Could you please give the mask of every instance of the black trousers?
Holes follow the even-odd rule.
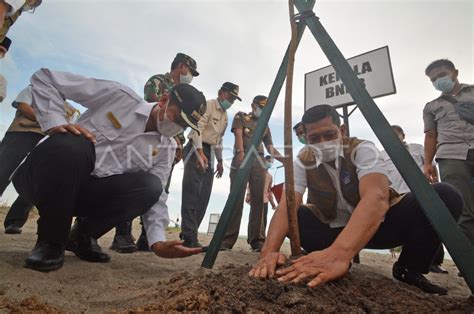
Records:
[[[416,199],[414,194],[408,193],[400,202],[390,208],[379,228],[372,238],[365,247],[372,249],[388,249],[402,245],[402,250],[398,262],[411,270],[423,273],[428,273],[430,267],[440,246],[441,242]],[[304,249],[309,252],[325,249],[333,243],[343,228],[332,228],[327,224],[321,223],[308,208],[301,206],[298,211],[298,220],[300,231],[301,244]],[[462,211],[463,201],[459,192],[450,185],[445,183],[440,183],[432,185],[453,216],[457,220]]]
[[[43,135],[35,132],[7,132],[0,144],[0,195],[3,193],[10,183],[9,179],[11,175],[21,162],[43,137]],[[22,197],[19,195],[12,205],[7,214],[4,222],[4,226],[15,225],[21,227],[27,220],[29,212],[32,209],[33,205]]]
[[[203,151],[208,160],[208,168],[203,172],[197,165],[197,153],[194,149],[193,142],[189,141],[185,147],[183,152],[184,162],[184,171],[182,185],[182,197],[181,212],[182,222],[181,226],[182,230],[181,235],[184,240],[191,242],[198,242],[198,229],[205,215],[210,198],[213,184],[214,174],[213,162],[211,152],[211,146],[207,144],[203,143]]]
[[[162,186],[160,181],[156,176],[143,172],[126,173],[102,178],[97,178],[90,175],[95,165],[95,152],[94,145],[84,137],[71,134],[56,134],[34,149],[25,162],[18,170],[13,179],[13,183],[19,194],[32,203],[38,208],[40,217],[38,221],[38,239],[61,244],[65,244],[69,233],[73,216],[81,217],[81,231],[97,239],[119,223],[130,220],[146,212],[151,206],[157,202],[162,191]]]

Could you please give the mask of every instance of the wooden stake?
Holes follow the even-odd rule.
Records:
[[[285,170],[285,189],[288,218],[289,234],[292,256],[297,256],[301,255],[300,241],[299,236],[299,231],[297,219],[297,211],[295,202],[294,181],[293,159],[292,140],[292,95],[293,75],[296,47],[297,49],[297,28],[294,15],[294,5],[293,0],[289,0],[289,14],[291,29],[291,39],[288,58],[287,77],[286,81],[285,102],[284,125],[284,142],[285,148],[284,150],[286,159]]]

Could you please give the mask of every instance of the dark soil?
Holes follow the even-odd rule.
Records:
[[[311,289],[304,286],[284,285],[275,280],[263,281],[250,278],[246,275],[250,268],[229,266],[218,273],[202,271],[200,274],[176,273],[172,278],[157,285],[155,295],[143,297],[151,301],[142,307],[131,310],[131,312],[154,311],[166,312],[175,311],[204,311],[214,313],[230,312],[234,313],[263,312],[273,313],[278,312],[354,312],[358,313],[371,312],[462,312],[474,312],[474,298],[464,299],[445,296],[436,296],[420,294],[419,290],[376,274],[367,273],[357,269],[351,271],[349,275],[337,281],[329,283],[315,289]]]

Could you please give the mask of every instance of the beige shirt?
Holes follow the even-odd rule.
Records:
[[[474,126],[461,118],[455,109],[453,104],[440,96],[436,99],[426,104],[423,111],[424,131],[426,132],[433,129],[437,131],[437,147],[436,158],[466,160],[469,149],[474,149]],[[463,84],[462,88],[454,98],[461,100],[467,100],[474,101],[474,86]]]
[[[191,131],[188,137],[193,143],[196,148],[202,148],[202,142],[213,146],[215,150],[215,155],[218,160],[222,160],[222,144],[223,138],[228,122],[227,112],[221,107],[217,99],[207,100],[207,107],[206,112],[199,121],[198,125],[201,135],[198,135],[196,131]]]

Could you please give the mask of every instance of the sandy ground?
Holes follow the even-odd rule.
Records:
[[[200,268],[204,253],[187,258],[170,260],[159,258],[152,253],[119,254],[108,249],[114,234],[110,232],[99,240],[99,244],[112,256],[111,262],[106,264],[92,264],[80,260],[72,253],[66,251],[65,264],[60,270],[47,273],[37,272],[23,267],[24,261],[36,241],[36,214],[32,213],[21,235],[6,235],[1,228],[0,240],[0,312],[31,311],[51,311],[56,310],[68,312],[94,312],[127,311],[131,309],[163,311],[171,308],[150,306],[152,300],[171,300],[172,296],[167,289],[167,285],[176,287],[178,291],[194,278],[198,278],[201,283],[205,277],[212,281],[221,280],[211,276],[227,272],[231,264],[244,278],[242,269],[246,269],[256,261],[258,254],[251,252],[245,240],[240,239],[235,250],[219,253],[213,272],[209,272]],[[391,277],[391,267],[394,261],[389,254],[381,254],[364,251],[361,255],[362,264],[354,266],[348,278],[369,275],[370,282],[379,280],[385,286],[392,286],[399,291],[407,291],[416,299],[424,299],[426,295],[404,284],[394,281]],[[449,270],[449,274],[429,274],[429,278],[449,289],[449,297],[435,297],[430,299],[434,307],[445,301],[462,303],[472,295],[464,281],[457,276],[457,269],[452,261],[445,261],[444,266]],[[179,304],[172,310],[211,310],[208,299],[205,308],[186,308]],[[200,239],[203,244],[209,243],[211,238],[202,234]],[[0,216],[2,223],[7,210],[3,207],[0,211]],[[138,237],[139,225],[135,220],[134,233]],[[228,311],[233,309],[228,308],[211,308],[215,311]],[[474,307],[464,307],[462,311],[474,312]],[[177,238],[177,232],[169,232],[169,238]],[[396,310],[411,310],[410,306]],[[357,281],[352,281],[351,285],[357,287]],[[281,312],[289,308],[282,307]],[[347,306],[346,310],[355,310]],[[336,308],[327,308],[327,310],[336,310]],[[288,245],[283,249],[288,251]]]

